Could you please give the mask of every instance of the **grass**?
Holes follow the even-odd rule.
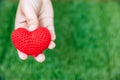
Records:
[[[120,42],[119,44],[120,38],[120,4],[116,2],[79,2],[75,1],[69,2],[58,2],[54,1],[53,3],[55,14],[55,26],[57,38],[56,41],[57,47],[53,50],[47,50],[45,53],[46,57],[46,61],[43,63],[39,63],[37,62],[31,57],[25,61],[23,61],[19,59],[16,51],[11,42],[10,35],[14,27],[14,21],[17,4],[11,2],[5,1],[1,2],[0,3],[0,80],[120,80],[120,70],[119,72],[120,66]]]

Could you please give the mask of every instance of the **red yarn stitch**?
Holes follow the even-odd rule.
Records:
[[[12,41],[15,47],[22,52],[28,55],[30,55],[34,57],[35,57],[39,54],[43,52],[46,48],[48,48],[49,45],[51,40],[51,36],[50,33],[47,28],[41,27],[39,27],[39,28],[33,31],[31,31],[31,32],[23,28],[19,28],[15,30],[12,32],[12,36],[10,37],[12,37]]]

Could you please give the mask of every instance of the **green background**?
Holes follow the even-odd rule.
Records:
[[[49,50],[45,51],[46,59],[47,60],[43,63],[39,63],[35,61],[32,57],[30,57],[25,61],[20,60],[15,49],[12,44],[10,36],[14,28],[14,20],[17,7],[17,3],[16,0],[2,0],[4,1],[0,1],[0,80],[120,80],[120,4],[119,2],[105,1],[80,1],[68,1],[60,1],[54,0],[53,2],[55,17],[55,27],[57,38],[55,42],[56,42],[56,48],[52,50]]]

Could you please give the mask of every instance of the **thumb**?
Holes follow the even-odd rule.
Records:
[[[27,29],[31,31],[36,29],[39,25],[38,17],[37,16],[36,12],[31,4],[30,5],[28,0],[27,2],[20,3],[23,5],[21,5],[22,9],[22,11],[26,19],[27,23],[28,26],[27,27],[29,28]],[[30,26],[34,26],[31,28],[29,26]],[[26,1],[27,0],[25,0],[25,1]]]

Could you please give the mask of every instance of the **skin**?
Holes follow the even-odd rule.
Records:
[[[21,28],[25,28],[30,31],[36,30],[35,29],[39,26],[43,26],[45,27],[50,31],[52,40],[51,40],[50,44],[48,48],[51,49],[52,49],[56,46],[55,45],[54,41],[56,37],[54,29],[54,24],[53,17],[54,17],[52,5],[50,0],[28,0],[30,1],[26,0],[20,0],[19,3],[16,15],[15,24],[15,29],[19,28],[23,27]],[[36,58],[35,56],[35,60],[39,62],[43,62],[45,59],[45,55],[43,53],[39,54]],[[23,60],[25,60],[28,58],[28,54],[27,56],[26,54],[21,52],[18,50],[17,49],[19,57]]]

